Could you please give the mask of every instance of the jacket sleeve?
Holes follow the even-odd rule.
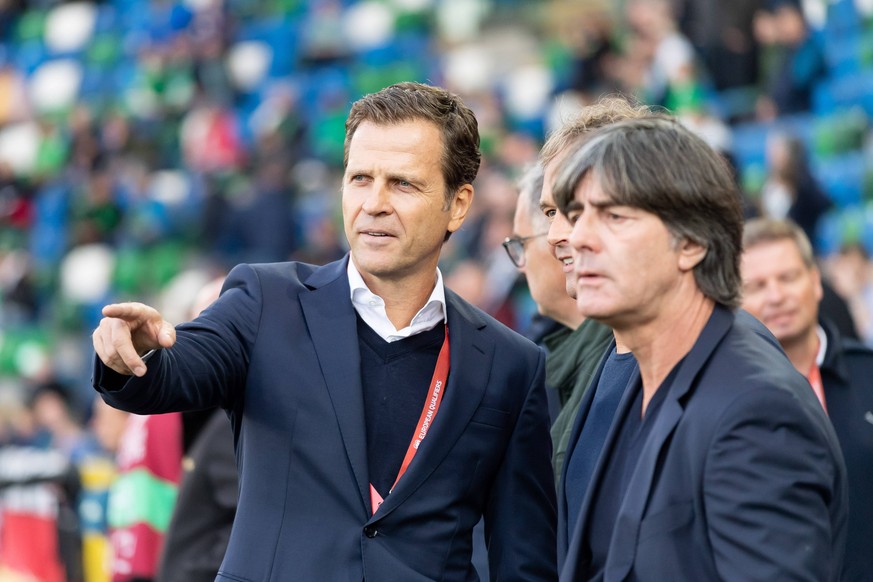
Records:
[[[527,392],[526,398],[510,439],[503,462],[498,470],[485,512],[485,536],[488,547],[490,575],[492,580],[528,582],[557,580],[556,561],[556,508],[554,479],[550,460],[551,450],[548,413],[544,383],[544,353],[540,350],[536,371]]]
[[[704,501],[709,540],[712,545],[716,569],[723,580],[762,580],[822,581],[838,579],[841,561],[844,529],[839,523],[845,523],[845,489],[843,460],[825,426],[826,419],[811,418],[813,411],[806,410],[790,392],[762,387],[753,398],[738,400],[723,413],[708,454],[704,480]]]
[[[240,265],[232,270],[226,280],[220,297],[194,321],[177,326],[177,339],[173,347],[154,351],[146,361],[147,373],[142,377],[120,375],[107,367],[95,355],[92,383],[107,403],[117,408],[140,414],[153,414],[177,411],[204,409],[219,406],[229,409],[242,402],[242,391],[247,373],[250,352],[257,333],[261,309],[261,288],[257,273],[250,265]]]

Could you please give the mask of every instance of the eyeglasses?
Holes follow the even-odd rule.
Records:
[[[522,268],[525,263],[524,246],[528,241],[539,237],[546,236],[547,232],[524,237],[507,237],[502,244],[513,264],[518,268]]]

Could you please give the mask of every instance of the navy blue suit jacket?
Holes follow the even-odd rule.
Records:
[[[726,580],[804,580],[815,581],[838,580],[845,546],[847,510],[846,471],[836,436],[806,380],[798,374],[765,326],[743,311],[736,314],[718,305],[696,343],[681,362],[633,472],[612,533],[604,577],[605,581]],[[593,496],[604,473],[605,456],[601,454],[568,547],[561,574],[561,581],[587,580],[590,574],[583,536],[587,534]],[[615,415],[626,414],[635,394],[628,389]],[[615,422],[603,449],[608,452],[616,436]],[[576,442],[582,422],[578,422],[570,446],[585,446]],[[590,406],[590,396],[579,411],[582,415]],[[568,511],[562,496],[561,512]],[[640,382],[638,371],[630,382]]]
[[[446,290],[451,357],[449,379],[437,419],[407,471],[375,515],[371,515],[359,346],[345,260],[319,267],[296,263],[238,266],[229,274],[221,297],[196,320],[178,327],[176,345],[152,355],[144,378],[119,376],[97,361],[94,382],[107,402],[122,409],[147,414],[222,405],[231,417],[240,476],[240,501],[227,552],[217,581],[369,581],[479,580],[470,560],[473,528],[484,514],[492,579],[528,581],[556,579],[554,483],[550,466],[549,425],[544,387],[544,352]]]

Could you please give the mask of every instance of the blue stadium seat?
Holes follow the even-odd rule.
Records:
[[[818,253],[823,256],[828,256],[838,251],[845,241],[844,241],[846,230],[844,217],[847,212],[853,214],[857,212],[856,208],[848,209],[834,209],[826,214],[819,220],[815,237],[814,245]]]
[[[829,38],[823,43],[825,58],[831,77],[843,77],[849,75],[855,75],[862,69],[861,56],[861,50],[863,35],[857,31],[843,35],[839,35],[834,38]]]
[[[839,108],[848,108],[855,105],[859,105],[863,107],[867,114],[873,116],[873,70],[865,70],[855,74],[838,76],[824,82],[816,87],[813,94],[813,111],[820,115],[826,115]]]
[[[45,47],[40,40],[29,40],[13,46],[12,57],[12,61],[17,69],[27,76],[33,73],[47,58],[47,52]]]
[[[823,160],[813,159],[813,172],[820,181],[823,188],[833,201],[837,207],[844,208],[861,204],[863,196],[865,172],[865,163],[863,151],[856,151]]]
[[[236,37],[237,41],[259,40],[264,42],[272,49],[273,55],[270,71],[267,76],[271,78],[278,78],[292,73],[298,61],[300,41],[299,22],[294,19],[279,17],[270,17],[242,25]]]
[[[780,117],[774,124],[774,129],[794,136],[803,141],[807,148],[811,148],[813,144],[816,126],[816,117],[813,113],[807,112]]]
[[[766,124],[757,122],[752,122],[739,125],[733,128],[732,150],[738,166],[742,169],[748,166],[764,164],[766,160],[766,144],[767,136],[770,130],[770,126]]]
[[[863,21],[855,5],[855,0],[838,0],[828,5],[824,30],[829,42],[832,38],[837,38],[849,33],[855,32],[861,29],[863,25]]]

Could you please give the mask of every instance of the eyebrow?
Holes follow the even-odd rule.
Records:
[[[420,181],[415,177],[410,176],[406,175],[396,174],[389,174],[388,177],[389,180],[400,181],[404,181],[416,184]]]
[[[588,201],[588,205],[599,210],[619,206],[627,206],[619,203],[614,200],[607,198],[605,198],[600,200]]]
[[[566,205],[565,214],[569,214],[570,212],[582,210],[585,207],[582,203],[574,199]]]

